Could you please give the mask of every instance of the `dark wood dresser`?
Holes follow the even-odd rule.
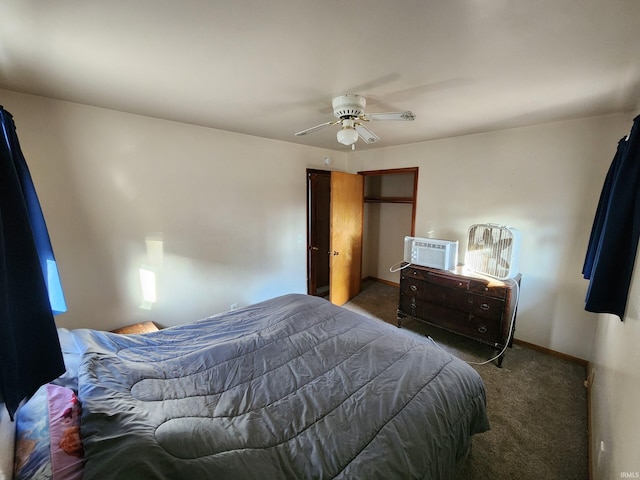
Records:
[[[398,328],[402,326],[402,318],[410,317],[478,341],[502,351],[508,341],[510,347],[514,336],[509,334],[510,327],[515,331],[515,314],[517,310],[517,288],[519,287],[521,276],[503,281],[465,271],[460,266],[454,271],[447,271],[412,265],[401,270],[399,307],[397,313]],[[497,360],[497,365],[502,367],[503,353]]]

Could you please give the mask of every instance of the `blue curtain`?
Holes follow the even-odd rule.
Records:
[[[0,134],[0,394],[12,419],[20,402],[32,394],[42,385],[60,376],[65,370],[53,316],[52,302],[58,312],[66,310],[49,237],[44,219],[26,162],[20,148],[12,115],[0,106],[1,129]],[[50,301],[48,284],[51,288],[52,296]]]
[[[628,295],[640,234],[640,115],[634,119],[631,134],[619,141],[615,156],[607,174],[596,212],[582,273],[585,279],[589,279],[585,309],[592,312],[616,314],[622,321],[625,313]]]

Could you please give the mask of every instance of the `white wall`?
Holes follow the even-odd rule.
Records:
[[[19,137],[38,190],[58,260],[70,310],[58,318],[59,326],[109,328],[148,319],[170,326],[228,309],[233,302],[242,306],[283,292],[306,292],[306,167],[322,168],[325,155],[333,158],[332,169],[354,171],[420,166],[416,226],[416,235],[460,240],[462,259],[468,226],[475,223],[492,222],[513,225],[523,231],[522,294],[515,337],[581,358],[590,358],[596,316],[583,311],[586,282],[579,275],[601,186],[619,138],[629,129],[629,115],[605,116],[345,154],[10,92],[0,91],[0,102],[15,116]],[[159,237],[164,244],[164,260],[159,276],[158,301],[151,310],[142,309],[138,268],[149,262],[144,239]]]
[[[584,359],[590,358],[596,316],[584,311],[584,297],[587,285],[581,274],[582,264],[599,195],[606,172],[615,152],[618,140],[629,127],[627,115],[612,115],[453,138],[353,153],[349,158],[350,171],[411,167],[420,167],[416,219],[416,236],[430,236],[460,241],[460,259],[464,258],[468,229],[472,224],[490,222],[510,225],[521,230],[523,237],[521,271],[523,275],[516,338]]]
[[[637,257],[633,279],[630,290],[627,311],[623,322],[616,316],[603,314],[598,317],[593,350],[592,369],[594,375],[591,393],[592,443],[594,480],[607,480],[621,477],[622,472],[640,472],[640,359],[640,258]],[[600,448],[604,442],[604,451]]]
[[[0,401],[0,480],[10,479],[13,478],[14,456],[13,454],[15,446],[15,434],[16,427],[14,422],[10,419],[9,414],[4,403]]]
[[[398,283],[398,274],[390,273],[390,268],[398,268],[400,263],[403,259],[404,247],[404,237],[411,234],[412,205],[396,203],[365,203],[365,212],[363,258],[363,278],[370,277],[391,282]]]
[[[280,294],[306,291],[306,168],[324,168],[323,159],[330,155],[333,169],[345,169],[346,154],[107,110],[0,90],[0,103],[14,116],[19,138],[42,205],[61,274],[69,311],[56,319],[59,326],[107,329],[150,319],[166,326],[188,322],[228,309],[233,302],[242,306]],[[160,238],[163,243],[163,265],[159,275],[158,300],[151,310],[140,308],[142,297],[138,271],[142,264],[158,263],[147,257],[146,238]]]
[[[627,309],[623,322],[616,316],[605,314],[599,315],[597,320],[591,360],[591,369],[593,376],[591,395],[592,443],[594,480],[607,480],[615,478],[624,478],[623,473],[640,475],[640,309],[640,252],[637,253],[628,300]],[[627,126],[627,133],[633,121],[630,117]],[[601,449],[601,441],[605,446]]]
[[[590,358],[596,316],[582,310],[586,283],[579,274],[601,186],[618,139],[629,129],[629,116],[613,115],[345,154],[10,92],[0,90],[0,101],[15,116],[19,137],[38,190],[59,263],[70,312],[58,317],[59,326],[109,328],[148,319],[167,325],[184,323],[228,308],[233,302],[242,306],[286,291],[306,292],[306,167],[323,168],[324,156],[331,156],[333,169],[354,171],[419,166],[416,235],[460,240],[462,259],[468,226],[475,223],[492,222],[509,224],[522,230],[524,240],[521,267],[523,279],[516,337],[536,344],[582,358]],[[160,236],[164,246],[164,259],[158,285],[158,301],[151,310],[142,309],[138,268],[149,262],[144,239]]]

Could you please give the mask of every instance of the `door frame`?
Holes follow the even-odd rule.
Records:
[[[312,243],[313,214],[312,191],[310,183],[311,174],[316,174],[324,176],[331,177],[331,171],[310,168],[306,168],[306,175],[307,199],[307,227],[306,231],[307,235],[306,250],[307,248],[307,292],[309,295],[322,296],[328,296],[329,292],[324,295],[318,295],[318,287],[316,284],[316,263],[312,257],[320,255],[320,252],[316,252],[312,251]],[[331,246],[327,244],[327,251],[322,253],[324,254],[327,262],[327,271],[329,268],[329,257],[328,250]],[[327,231],[327,236],[331,233]]]
[[[415,224],[417,208],[418,185],[419,167],[412,167],[396,168],[379,170],[360,171],[356,172],[366,178],[375,176],[412,175],[413,179],[412,186],[407,185],[407,189],[401,193],[408,194],[409,187],[411,190],[410,195],[404,196],[384,196],[383,192],[375,189],[366,191],[364,199],[365,205],[369,204],[373,207],[374,204],[403,204],[411,207],[409,231],[404,230],[404,235],[415,236]],[[370,256],[372,251],[365,247],[369,245],[369,241],[377,235],[379,240],[381,235],[379,230],[375,232],[369,228],[363,236],[363,263],[366,256]],[[373,280],[395,286],[399,285],[396,281],[390,278],[378,269],[377,274],[381,274],[383,278],[368,275],[364,280]],[[401,248],[399,252],[401,259],[403,253]],[[377,253],[381,252],[378,245]],[[399,194],[394,192],[395,195]]]
[[[331,302],[340,305],[359,293],[361,284],[362,264],[362,247],[364,200],[364,177],[355,173],[331,170],[321,170],[309,168],[306,171],[307,199],[307,294],[325,297],[324,292],[319,292],[317,282],[318,274],[323,272],[317,268],[318,262],[327,261],[328,268],[329,278],[327,296]],[[323,240],[323,232],[318,239],[317,231],[313,231],[319,222],[314,222],[314,217],[318,209],[314,201],[318,198],[312,191],[315,185],[313,181],[314,176],[329,177],[328,214],[328,230],[329,244],[325,252],[319,240]]]
[[[414,176],[412,197],[409,199],[389,199],[383,200],[392,203],[396,201],[399,203],[411,203],[412,207],[411,224],[411,236],[415,236],[415,224],[417,205],[418,183],[419,167],[406,167],[402,168],[386,169],[380,170],[358,171],[357,173],[364,176],[378,176],[400,174],[413,174]],[[365,196],[364,202],[369,201]],[[380,200],[371,200],[375,202]]]
[[[374,199],[366,198],[363,191],[363,209],[366,202],[386,202],[411,204],[412,209],[411,214],[411,220],[410,235],[415,236],[415,224],[417,205],[418,179],[419,167],[407,167],[403,168],[398,168],[378,170],[360,171],[355,173],[364,176],[363,181],[368,176],[378,175],[379,176],[399,174],[413,174],[413,189],[411,197]],[[311,295],[316,295],[316,284],[312,285],[313,279],[313,267],[311,247],[311,195],[309,181],[309,174],[314,173],[331,176],[332,170],[326,170],[306,168],[307,196],[307,293]],[[360,260],[360,272],[362,272],[362,257]],[[365,239],[361,237],[361,242]]]

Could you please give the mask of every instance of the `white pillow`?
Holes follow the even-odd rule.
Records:
[[[72,332],[65,328],[57,328],[58,335],[62,352],[63,354],[66,372],[51,383],[69,388],[77,392],[78,387],[77,382],[78,369],[81,358],[83,352],[79,347]]]

